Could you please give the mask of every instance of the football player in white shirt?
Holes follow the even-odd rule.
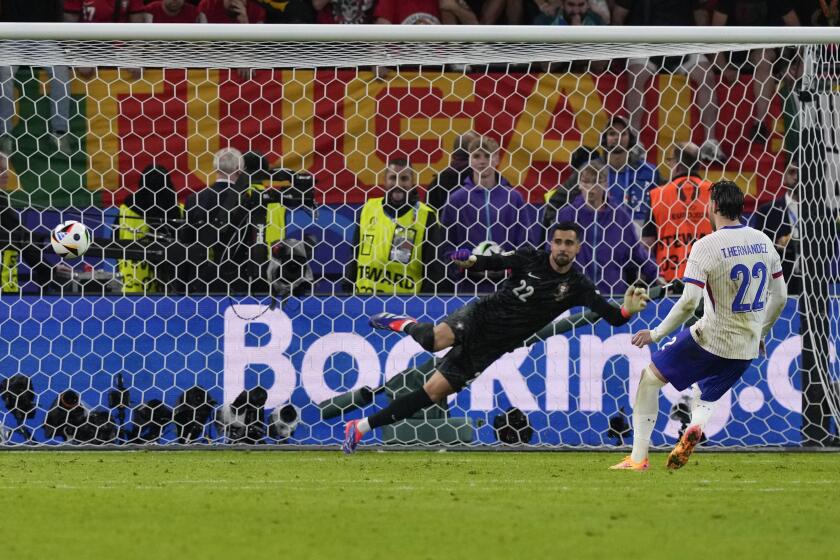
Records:
[[[732,181],[719,181],[712,186],[708,212],[715,232],[695,242],[689,255],[684,277],[685,288],[681,297],[656,329],[638,331],[631,341],[639,347],[658,342],[682,325],[694,312],[701,299],[705,298],[703,317],[689,329],[685,329],[652,356],[652,362],[643,370],[633,410],[634,440],[632,454],[610,468],[620,470],[647,470],[650,439],[657,417],[660,388],[669,383],[681,391],[697,383],[700,393],[693,406],[690,425],[668,458],[667,467],[673,470],[682,467],[701,438],[703,428],[713,412],[715,402],[738,380],[754,358],[765,351],[763,340],[781,313],[787,296],[787,288],[782,274],[781,263],[772,241],[763,233],[740,223],[744,200],[742,191]]]

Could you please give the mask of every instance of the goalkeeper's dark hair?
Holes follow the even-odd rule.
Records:
[[[568,221],[562,221],[555,224],[549,229],[547,238],[550,243],[553,238],[556,231],[574,231],[578,242],[582,242],[584,233],[580,225],[574,222]]]
[[[716,204],[718,212],[723,216],[732,220],[739,220],[743,212],[744,202],[744,196],[743,192],[736,183],[726,180],[722,180],[713,184],[711,188],[711,200]]]

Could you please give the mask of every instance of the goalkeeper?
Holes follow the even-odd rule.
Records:
[[[646,290],[630,286],[625,294],[624,305],[620,308],[610,304],[596,291],[594,284],[572,266],[580,247],[582,229],[573,222],[561,222],[549,230],[550,252],[528,249],[491,256],[475,256],[463,249],[451,253],[451,259],[459,266],[479,271],[511,269],[512,273],[497,292],[483,297],[451,313],[439,324],[421,323],[410,317],[381,313],[370,317],[370,325],[376,328],[407,333],[430,353],[452,347],[422,388],[392,401],[387,407],[361,420],[352,420],[345,425],[344,453],[353,453],[361,439],[370,430],[400,421],[462,389],[502,355],[522,345],[525,340],[570,308],[584,306],[597,313],[613,326],[623,325],[636,313],[644,309],[649,299]]]

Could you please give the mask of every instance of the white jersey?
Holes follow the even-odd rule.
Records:
[[[765,317],[769,286],[772,280],[782,275],[781,260],[768,235],[749,227],[741,225],[721,228],[695,242],[689,256],[683,280],[704,289],[704,316],[690,328],[696,342],[707,351],[723,358],[736,359],[753,359],[758,356],[763,322]]]

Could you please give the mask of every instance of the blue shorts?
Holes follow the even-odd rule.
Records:
[[[683,329],[675,338],[652,355],[652,362],[669,383],[681,391],[689,387],[694,383],[698,383],[702,400],[709,402],[717,401],[742,376],[753,360],[728,359],[713,354],[702,348],[694,339],[689,329]]]

